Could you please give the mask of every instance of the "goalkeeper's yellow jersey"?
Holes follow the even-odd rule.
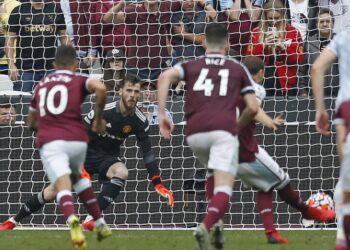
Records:
[[[3,28],[4,34],[6,35],[8,27],[8,22],[10,15],[14,8],[21,4],[20,3],[20,2],[16,0],[4,0],[3,7],[4,5],[3,12],[4,13],[0,13],[0,22]],[[0,59],[0,65],[4,65],[8,64],[7,60],[6,55]],[[16,45],[16,42],[15,43]]]

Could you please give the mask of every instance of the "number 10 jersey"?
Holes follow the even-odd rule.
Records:
[[[88,135],[82,121],[81,112],[81,105],[88,94],[90,94],[87,88],[88,78],[83,75],[78,75],[68,70],[56,70],[55,72],[43,78],[35,88],[32,101],[31,100],[30,111],[35,111],[38,123],[37,140],[38,147],[55,140],[76,141],[83,141],[88,142]]]

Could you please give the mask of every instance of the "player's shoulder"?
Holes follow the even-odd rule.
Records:
[[[75,73],[74,75],[74,79],[85,82],[89,80],[89,76],[88,74],[80,73]]]
[[[135,107],[135,116],[137,119],[138,120],[142,123],[147,123],[147,119],[146,117],[139,107]]]
[[[105,103],[104,112],[110,113],[108,112],[112,112],[116,109],[117,105],[117,101],[113,101],[115,102],[111,102],[106,104]]]
[[[265,88],[261,85],[254,82],[253,84],[256,97],[261,101],[263,101],[264,100],[266,96],[266,92]]]

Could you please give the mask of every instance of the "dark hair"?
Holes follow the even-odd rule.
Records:
[[[133,84],[131,85],[140,84],[141,87],[141,80],[135,75],[130,74],[126,74],[124,77],[124,78],[120,85],[120,88],[123,88],[127,82]]]
[[[71,46],[61,45],[61,46],[57,48],[55,59],[55,63],[59,65],[64,67],[68,67],[74,65],[76,60],[76,53],[75,49]]]
[[[251,75],[254,75],[258,73],[259,71],[264,69],[265,67],[263,60],[261,58],[254,56],[249,56],[243,59],[243,63],[247,68]]]
[[[333,25],[335,21],[334,17],[334,13],[328,8],[320,8],[318,15],[318,19],[322,14],[328,14],[332,17],[331,18]]]
[[[115,61],[113,60],[106,59],[104,63],[103,74],[103,82],[107,89],[107,91],[115,91],[119,90],[120,85],[117,84],[114,78],[115,70],[110,67],[110,62]],[[125,60],[124,63],[124,69],[121,70],[120,77],[121,83],[126,73],[125,66]]]
[[[208,44],[223,44],[227,42],[228,36],[228,32],[226,28],[221,24],[217,23],[211,23],[206,26],[205,34],[206,40]]]
[[[12,107],[12,105],[10,104],[0,104],[0,108],[4,108],[7,109]]]
[[[10,98],[5,97],[1,99],[0,102],[0,108],[5,108],[7,109],[13,107],[11,106],[15,107],[16,106],[12,103]]]

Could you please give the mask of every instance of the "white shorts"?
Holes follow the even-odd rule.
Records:
[[[237,137],[226,131],[217,130],[217,131],[206,132],[193,134],[187,137],[187,143],[191,148],[194,154],[204,166],[210,169],[214,169],[224,171],[229,173],[235,176],[237,171],[238,165],[238,154],[239,142]]]
[[[42,162],[47,175],[51,183],[54,184],[58,178],[64,175],[77,174],[81,173],[82,166],[86,158],[87,144],[86,142],[78,141],[72,141],[56,140],[51,142],[44,144],[39,150]]]
[[[341,164],[340,175],[340,181],[341,181],[343,186],[342,187],[344,192],[350,192],[350,134],[348,134],[345,141],[344,146],[343,159]]]
[[[281,189],[286,186],[289,182],[289,175],[283,171],[277,163],[264,149],[259,146],[258,149],[260,150],[255,154],[256,158],[255,162],[245,163],[240,163],[238,169],[237,176],[241,181],[245,187],[250,188],[252,187],[262,191],[266,192],[272,189],[272,188]]]

